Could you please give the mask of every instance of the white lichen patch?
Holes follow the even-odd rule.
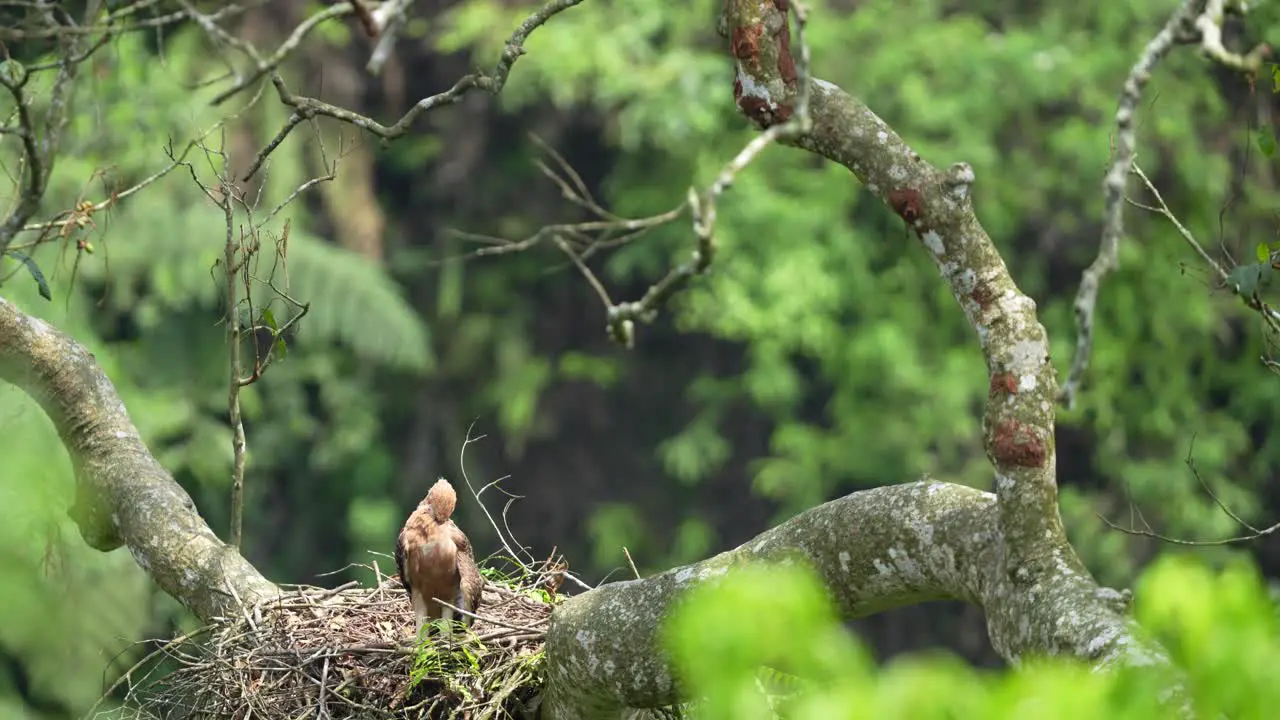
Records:
[[[927,579],[919,563],[908,553],[902,547],[889,547],[887,561],[877,558],[873,560],[873,565],[881,577],[891,577],[896,579],[898,585],[927,585]]]
[[[926,546],[932,545],[933,542],[934,528],[932,523],[926,520],[912,521],[912,528],[915,532],[921,543]]]
[[[26,318],[26,323],[30,332],[43,338],[54,334],[54,330],[51,325],[40,319],[29,315]]]
[[[744,68],[741,62],[736,62],[736,78],[741,88],[741,97],[750,97],[759,99],[764,101],[770,110],[777,110],[777,104],[766,84],[761,83]]]
[[[695,574],[693,569],[686,567],[677,571],[674,577],[675,582],[679,584],[687,583]]]
[[[906,169],[894,163],[888,170],[888,174],[894,181],[904,181],[908,176]]]
[[[669,692],[673,685],[670,675],[664,670],[660,668],[655,676],[655,682],[660,691],[664,693]]]
[[[849,573],[851,556],[847,551],[840,551],[838,555],[839,564],[842,572]]]
[[[145,555],[141,551],[131,544],[127,546],[130,553],[135,561],[144,572],[150,572],[151,568],[150,564]]]
[[[581,630],[576,633],[575,638],[580,646],[589,654],[593,652],[594,638],[592,632],[585,630]]]
[[[1029,392],[1035,390],[1037,386],[1037,379],[1035,375],[1028,373],[1019,376],[1018,391],[1020,393]]]
[[[715,567],[709,567],[699,570],[697,574],[699,579],[705,581],[717,578],[726,574],[729,568],[722,566],[717,566]]]
[[[1021,340],[1014,343],[1011,349],[1009,371],[1019,376],[1036,373],[1048,353],[1044,342],[1039,340]]]
[[[877,133],[877,140],[882,144],[887,143],[889,138],[888,133],[882,130]]]
[[[1085,647],[1085,651],[1088,657],[1092,657],[1096,656],[1113,643],[1120,634],[1120,629],[1113,626],[1107,628],[1093,635],[1089,640]]]
[[[945,254],[946,250],[942,237],[934,230],[929,230],[923,234],[922,239],[929,250],[937,256],[941,256]]]
[[[812,82],[812,88],[820,93],[835,93],[839,92],[839,87],[833,83],[820,79],[814,79]]]

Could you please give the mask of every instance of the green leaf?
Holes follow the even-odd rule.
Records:
[[[39,267],[30,257],[23,253],[16,251],[8,251],[6,254],[16,259],[26,267],[36,282],[38,287],[39,294],[48,301],[52,301],[52,295],[46,279]]]
[[[1272,277],[1273,269],[1268,262],[1254,264],[1242,265],[1235,268],[1228,274],[1226,282],[1227,287],[1237,294],[1247,297],[1254,295],[1259,289],[1268,286]]]
[[[1270,255],[1270,251],[1266,243],[1260,243],[1256,246],[1255,255],[1258,261],[1264,263],[1269,261]]]
[[[1261,128],[1258,132],[1257,141],[1260,151],[1269,158],[1274,156],[1276,151],[1277,143],[1275,136],[1270,128]]]

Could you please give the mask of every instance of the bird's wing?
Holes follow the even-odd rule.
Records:
[[[404,543],[404,534],[402,530],[397,539],[395,546],[395,558],[397,567],[397,571],[402,585],[406,591],[412,593],[411,581],[406,573],[406,553]]]
[[[474,557],[474,552],[469,540],[463,531],[455,525],[451,529],[454,541],[458,549],[457,562],[459,575],[458,606],[473,613],[477,612],[480,606],[483,584],[483,580]]]

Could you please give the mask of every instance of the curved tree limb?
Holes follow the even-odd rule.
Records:
[[[257,569],[215,535],[196,511],[193,500],[152,455],[131,420],[112,383],[86,349],[64,333],[0,297],[0,378],[17,386],[33,397],[53,422],[72,459],[77,481],[76,499],[70,513],[87,544],[103,552],[126,546],[137,562],[162,589],[204,619],[228,614],[238,599],[250,604],[274,596],[278,590]]]
[[[1042,549],[1067,545],[1057,506],[1054,443],[1056,372],[1050,360],[1046,331],[1037,319],[1035,303],[1016,286],[999,252],[973,213],[969,190],[976,177],[971,167],[959,162],[943,172],[922,159],[875,113],[832,83],[814,79],[811,94],[812,130],[796,139],[787,141],[847,167],[914,230],[975,331],[988,369],[990,391],[984,416],[984,448],[996,471],[996,493],[999,500],[999,529],[1009,539],[1009,567],[1027,573],[1048,561]],[[759,124],[767,125],[790,116],[798,91],[785,20],[789,1],[728,0],[725,12],[738,74],[734,89],[739,107]],[[1083,570],[1073,556],[1072,569]]]
[[[1121,593],[1098,586],[1087,574],[1067,569],[1042,575],[1030,589],[1017,577],[1002,571],[1003,539],[997,531],[999,511],[995,495],[963,486],[931,480],[861,491],[804,512],[729,552],[646,579],[612,583],[564,601],[553,613],[547,639],[548,685],[542,711],[548,720],[619,718],[631,708],[655,708],[685,700],[660,647],[659,629],[672,603],[697,584],[712,581],[732,567],[754,561],[780,562],[800,555],[813,565],[828,586],[844,618],[857,618],[908,604],[945,599],[965,600],[985,608],[993,646],[1014,663],[1024,656],[1048,653],[1075,655],[1101,668],[1135,660],[1166,662],[1161,650],[1141,645],[1127,616],[1127,600]]]
[[[950,484],[924,483],[870,490],[815,508],[726,554],[649,579],[606,585],[565,602],[553,614],[547,642],[548,689],[543,711],[548,718],[622,718],[630,708],[653,708],[683,699],[658,644],[657,633],[668,606],[694,583],[710,581],[734,565],[752,559],[779,560],[797,552],[815,565],[848,618],[899,605],[947,597],[976,603],[985,610],[993,647],[1012,664],[1036,655],[1067,655],[1085,659],[1098,666],[1168,664],[1164,651],[1138,638],[1123,594],[1098,586],[1067,541],[1058,510],[1054,445],[1057,379],[1034,301],[1017,288],[998,250],[973,213],[970,190],[975,177],[972,167],[960,162],[943,171],[927,163],[865,105],[828,81],[812,80],[808,94],[812,124],[808,132],[784,141],[844,165],[911,227],[926,249],[978,337],[988,371],[989,393],[984,416],[984,449],[995,470],[995,496]],[[787,122],[797,104],[800,80],[790,48],[789,0],[726,0],[724,14],[736,67],[734,96],[741,111],[763,128]]]

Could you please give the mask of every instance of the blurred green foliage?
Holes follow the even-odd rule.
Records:
[[[805,565],[744,567],[692,591],[666,621],[663,638],[696,702],[687,716],[701,720],[746,720],[784,717],[794,720],[904,720],[958,718],[1046,718],[1111,717],[1138,720],[1170,717],[1170,708],[1160,706],[1161,690],[1173,676],[1146,666],[1102,674],[1073,661],[1035,659],[1018,671],[982,672],[947,654],[904,656],[880,668],[841,623],[820,579]],[[1233,563],[1219,572],[1188,556],[1166,555],[1144,572],[1135,595],[1135,615],[1145,630],[1169,649],[1198,717],[1226,717],[1261,720],[1272,716],[1280,693],[1268,670],[1280,661],[1276,609],[1256,567],[1248,562]]]

